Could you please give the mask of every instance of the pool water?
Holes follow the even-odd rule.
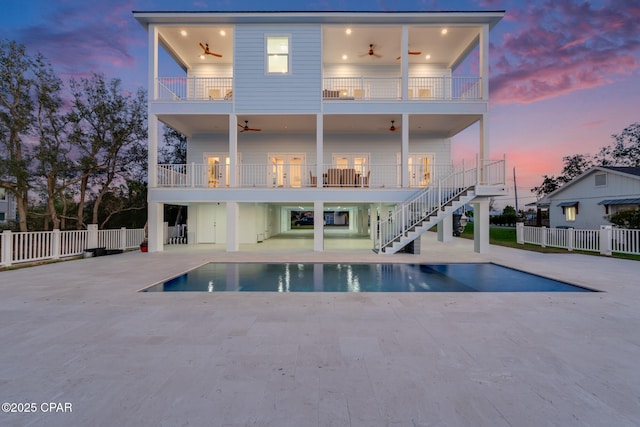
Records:
[[[179,276],[144,289],[145,292],[183,292],[187,291],[204,292],[592,292],[592,290],[491,263],[458,263],[429,265],[407,264],[283,263],[209,263]]]

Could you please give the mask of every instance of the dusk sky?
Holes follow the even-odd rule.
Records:
[[[558,0],[538,1],[516,0],[379,0],[364,2],[334,0],[268,1],[245,0],[241,2],[202,0],[112,0],[88,2],[84,0],[0,0],[0,38],[14,40],[25,45],[33,53],[39,51],[49,60],[64,80],[85,76],[94,71],[101,72],[108,78],[119,77],[127,88],[146,87],[147,33],[133,17],[132,11],[170,10],[193,11],[256,11],[261,10],[332,11],[435,11],[450,10],[471,11],[506,10],[506,16],[491,33],[491,121],[490,125],[491,151],[493,157],[507,156],[509,176],[516,167],[520,207],[536,199],[529,190],[541,182],[543,174],[557,175],[561,172],[563,156],[581,153],[595,154],[600,148],[612,142],[611,135],[640,120],[640,2],[636,0],[606,0],[598,1]],[[458,158],[471,158],[477,151],[477,125],[454,138],[454,155]],[[513,204],[513,190],[510,197],[499,202]]]

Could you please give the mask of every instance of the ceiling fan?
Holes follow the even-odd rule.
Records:
[[[389,129],[389,131],[393,132],[397,131],[397,129],[394,124],[395,122],[395,120],[391,120],[391,125]]]
[[[374,56],[378,58],[380,58],[383,56],[376,53],[375,53],[374,49],[375,45],[374,44],[370,44],[369,46],[369,50],[367,52],[360,55],[358,56],[363,57],[368,55],[370,56]]]
[[[222,55],[210,51],[208,43],[207,43],[203,45],[203,43],[199,43],[200,46],[203,50],[203,54],[201,55],[210,55],[222,58]]]
[[[261,129],[255,128],[250,128],[248,125],[248,120],[245,120],[245,125],[238,124],[239,127],[243,129],[240,132],[240,133],[248,131],[261,131]]]
[[[408,54],[411,55],[420,55],[423,53],[419,51],[408,51]],[[396,58],[397,60],[401,59],[401,56],[399,56]]]

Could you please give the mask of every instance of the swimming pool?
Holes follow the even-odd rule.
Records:
[[[592,290],[517,270],[491,263],[460,263],[425,265],[419,264],[393,264],[389,263],[371,264],[343,263],[209,263],[186,273],[143,290],[145,292],[183,292],[187,291],[204,292],[592,292]]]

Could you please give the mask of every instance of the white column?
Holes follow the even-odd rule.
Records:
[[[238,228],[239,224],[239,206],[238,202],[227,201],[226,206],[226,228],[227,226],[226,235],[226,241],[227,252],[235,252],[239,251],[239,232]]]
[[[229,154],[230,160],[229,183],[228,183],[230,187],[235,187],[238,185],[237,180],[238,172],[238,149],[237,145],[238,133],[237,118],[236,114],[229,114]]]
[[[402,74],[401,85],[401,97],[404,101],[408,99],[408,81],[409,77],[408,68],[409,35],[409,31],[408,26],[404,25],[402,28],[401,43],[401,70]]]
[[[164,204],[156,202],[148,202],[148,221],[147,225],[148,245],[148,252],[162,252],[164,249],[163,239],[164,235],[163,216]]]
[[[315,201],[314,204],[314,251],[319,252],[324,252],[324,213],[323,202],[319,201]]]
[[[149,112],[148,115],[148,185],[149,189],[157,188],[157,175],[158,153],[158,146],[159,122],[156,115]]]
[[[480,32],[479,41],[479,62],[481,82],[481,95],[483,100],[488,101],[489,97],[489,26],[484,24]]]
[[[489,200],[485,198],[474,201],[472,204],[474,208],[474,252],[484,254],[489,252]]]
[[[317,187],[323,187],[324,160],[324,147],[323,143],[324,125],[324,116],[321,114],[317,114],[316,119],[316,177]]]
[[[159,33],[158,28],[156,24],[150,24],[148,30],[148,83],[148,99],[151,101],[157,99],[158,93],[158,61],[159,39],[158,35]]]
[[[401,165],[402,187],[405,188],[409,187],[409,170],[408,165],[409,143],[409,115],[406,113],[402,115],[401,134],[402,132],[401,153]]]
[[[480,120],[479,133],[480,131],[479,140],[479,151],[478,158],[479,162],[478,166],[479,170],[478,172],[481,180],[478,184],[483,184],[486,180],[484,169],[485,160],[489,160],[490,158],[489,124],[489,117],[487,113],[484,113]]]
[[[518,244],[524,244],[524,223],[520,222],[519,222],[517,223],[516,224],[516,239]]]
[[[437,229],[437,238],[439,242],[447,243],[452,242],[453,238],[453,215],[448,215],[438,224]]]
[[[121,227],[120,232],[120,245],[119,249],[124,250],[128,249],[127,248],[127,231],[126,227]]]

